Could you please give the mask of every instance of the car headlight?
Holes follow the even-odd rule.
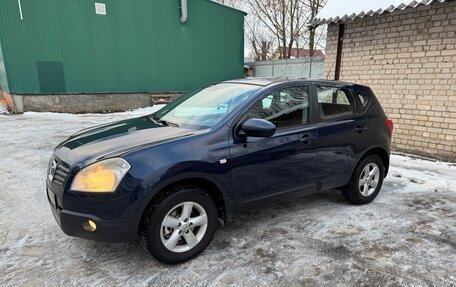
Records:
[[[122,179],[131,167],[129,163],[123,159],[119,158],[112,158],[92,164],[84,168],[77,173],[71,185],[71,190],[75,191],[86,192],[101,193],[114,192]]]

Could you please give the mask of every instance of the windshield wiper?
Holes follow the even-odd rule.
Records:
[[[158,121],[164,125],[172,127],[179,127],[179,125],[175,123],[164,120],[160,120]]]
[[[175,123],[164,120],[159,120],[155,118],[155,115],[151,115],[147,117],[152,121],[152,122],[156,124],[160,124],[166,126],[175,127],[179,127],[179,125]]]
[[[148,115],[149,120],[153,122],[155,124],[159,124],[164,125],[164,124],[158,121],[154,118],[154,115],[150,115],[149,117]]]

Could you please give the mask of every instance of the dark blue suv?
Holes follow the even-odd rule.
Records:
[[[212,239],[218,223],[222,224],[238,212],[278,201],[286,201],[323,190],[339,189],[348,200],[355,204],[369,204],[377,195],[388,170],[391,138],[393,127],[370,88],[356,84],[319,80],[272,81],[262,79],[246,79],[219,83],[182,96],[152,115],[101,125],[75,133],[56,147],[49,165],[47,183],[47,194],[55,219],[67,235],[102,241],[127,242],[139,238],[147,251],[161,262],[173,264],[189,260],[203,251]]]

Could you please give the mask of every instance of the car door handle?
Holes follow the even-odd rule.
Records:
[[[367,127],[361,126],[357,126],[354,130],[356,131],[354,132],[361,133],[367,130]]]
[[[307,144],[309,144],[316,140],[316,137],[309,134],[304,134],[299,141],[302,143]]]

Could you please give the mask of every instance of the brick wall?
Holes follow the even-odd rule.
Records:
[[[371,87],[379,99],[387,114],[394,122],[393,149],[423,155],[450,161],[456,161],[456,1],[440,3],[434,3],[428,6],[422,5],[415,8],[408,8],[404,10],[347,21],[343,46],[341,73],[341,80],[367,85]],[[330,24],[328,28],[328,34],[325,67],[325,75],[329,75],[328,79],[333,79],[337,46],[338,24]]]

